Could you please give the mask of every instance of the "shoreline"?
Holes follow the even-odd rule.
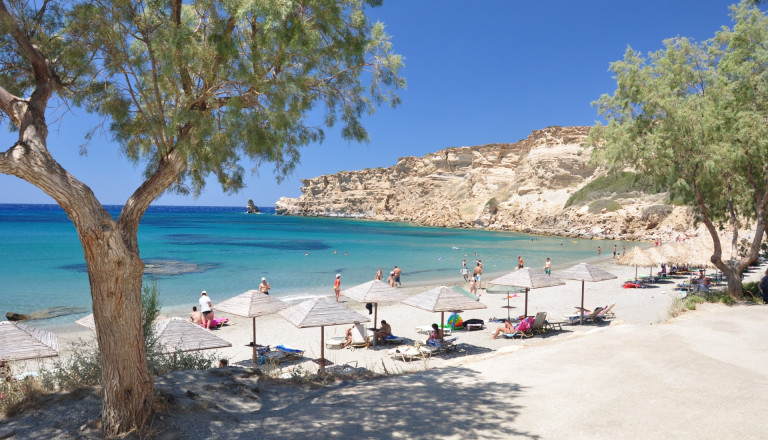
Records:
[[[463,360],[484,353],[486,357],[525,347],[547,344],[558,340],[618,326],[651,326],[665,323],[670,317],[670,306],[679,295],[673,288],[675,284],[661,284],[643,289],[625,289],[621,287],[625,279],[633,277],[635,268],[631,266],[620,266],[611,259],[602,259],[594,265],[616,275],[616,279],[595,283],[585,283],[585,307],[591,308],[613,304],[616,317],[606,325],[563,325],[563,331],[522,340],[491,339],[491,334],[500,324],[489,322],[490,318],[507,318],[506,295],[481,292],[480,300],[487,308],[459,313],[463,319],[477,318],[485,321],[485,330],[470,332],[462,331],[454,333],[464,350]],[[293,370],[314,371],[318,366],[309,359],[320,358],[320,328],[298,329],[277,314],[256,318],[256,343],[263,345],[285,345],[306,350],[302,361],[282,367],[284,372]],[[564,321],[563,316],[574,312],[581,299],[581,281],[564,280],[566,285],[530,290],[528,297],[528,315],[541,311],[547,312],[548,322]],[[388,357],[387,352],[394,346],[384,345],[369,349],[325,349],[325,357],[336,365],[353,364],[380,373],[387,371],[417,371],[425,368],[424,362],[404,363]],[[229,318],[229,324],[212,332],[231,343],[232,347],[211,351],[217,359],[226,357],[232,365],[251,366],[252,348],[248,345],[252,339],[252,319],[219,312],[215,316]],[[416,327],[440,321],[440,314],[427,312],[398,302],[378,304],[378,319],[385,319],[393,327],[393,334],[409,341],[423,340],[427,336],[417,333]],[[95,338],[93,330],[73,324],[55,329],[60,337],[61,354],[65,356],[71,343],[77,340]],[[341,301],[348,308],[372,320],[363,304],[342,296]],[[524,294],[508,299],[512,307],[511,316],[522,314],[524,307]],[[349,325],[325,326],[325,340],[335,336],[342,336]],[[177,308],[162,307],[162,317],[179,316],[186,319],[190,311]],[[405,286],[401,290],[408,296],[424,292],[427,286]],[[745,282],[760,279],[765,267],[745,274]],[[450,361],[433,357],[428,364],[434,367],[450,365]],[[552,271],[553,278],[565,267],[559,266]],[[484,280],[493,279],[494,275],[484,274]],[[369,320],[365,327],[374,327]],[[215,311],[217,298],[213,298]],[[440,286],[437,282],[428,287]],[[464,283],[443,284],[451,286]]]

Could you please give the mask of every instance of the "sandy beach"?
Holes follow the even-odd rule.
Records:
[[[768,306],[704,304],[671,320],[669,306],[677,294],[672,283],[644,289],[622,289],[623,280],[633,277],[635,268],[617,265],[609,258],[596,263],[619,278],[585,285],[586,307],[615,304],[616,318],[603,325],[565,325],[562,330],[522,340],[490,337],[497,324],[486,322],[492,317],[506,317],[506,295],[483,294],[479,300],[489,308],[462,313],[462,317],[484,319],[488,327],[479,331],[457,331],[459,350],[453,355],[406,363],[386,355],[392,346],[325,351],[325,357],[336,365],[359,366],[380,373],[415,373],[368,380],[341,381],[319,386],[278,385],[245,373],[251,365],[251,320],[230,315],[230,324],[214,332],[234,345],[217,353],[235,367],[197,372],[179,372],[157,380],[157,388],[176,397],[175,411],[162,417],[168,438],[212,438],[231,439],[260,438],[440,438],[561,438],[620,439],[648,438],[662,435],[678,439],[763,438],[768,424],[761,416],[768,408],[768,373],[764,370],[767,360]],[[304,361],[284,364],[283,373],[314,372],[318,366],[310,360],[320,356],[320,328],[298,329],[277,315],[257,318],[257,343],[270,345],[285,344],[306,350]],[[546,310],[550,321],[562,321],[562,314],[572,313],[580,302],[581,282],[569,281],[563,286],[533,290],[529,293],[529,314]],[[378,314],[392,325],[393,333],[412,341],[425,338],[414,327],[438,321],[441,316],[401,304],[380,304]],[[0,423],[0,436],[11,431],[25,438],[67,438],[67,426],[36,428],[43,412]],[[95,395],[79,400],[80,412],[72,410],[74,430],[98,415],[100,400]],[[514,314],[522,313],[524,296],[510,299]],[[345,305],[367,316],[365,306],[344,298]],[[344,326],[326,328],[326,338],[343,335]],[[88,330],[65,334],[64,341],[88,336]],[[745,280],[758,280],[766,266],[747,274]],[[411,295],[424,290],[405,287]],[[84,428],[95,439],[99,431]]]

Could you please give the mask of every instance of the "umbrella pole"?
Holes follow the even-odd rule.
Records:
[[[319,363],[319,367],[318,374],[321,374],[325,372],[325,368],[324,347],[324,326],[321,326],[321,357]]]
[[[253,341],[252,346],[253,354],[253,362],[254,366],[257,365],[257,353],[256,338],[256,334],[255,317],[252,317],[252,321]]]
[[[441,321],[440,328],[443,332],[444,335],[444,327],[443,329],[444,321],[444,312],[441,312]]]
[[[528,317],[527,308],[528,310],[528,293],[529,289],[527,288],[526,287],[525,294],[525,309],[524,313],[525,317]]]
[[[378,303],[374,303],[374,324],[373,322],[374,332],[373,345],[375,348],[377,341],[376,333],[377,313],[377,309]]]
[[[510,313],[510,296],[508,291],[507,293],[507,302],[508,318],[508,322],[511,322]]]
[[[581,317],[580,322],[583,326],[584,322],[584,280],[582,280],[581,308],[580,313]]]

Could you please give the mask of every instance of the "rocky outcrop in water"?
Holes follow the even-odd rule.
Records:
[[[682,234],[694,234],[692,211],[688,208],[668,205],[667,194],[620,193],[603,194],[588,203],[566,207],[566,203],[572,194],[606,173],[589,163],[591,149],[584,146],[589,127],[577,127],[553,127],[535,131],[527,138],[512,144],[503,143],[469,147],[452,147],[421,157],[402,157],[393,167],[341,172],[303,180],[302,195],[297,199],[281,198],[275,205],[276,213],[286,215],[354,217],[388,221],[402,221],[431,226],[494,229],[583,238],[626,239],[669,239]]]
[[[261,213],[260,212],[258,208],[255,204],[252,199],[248,199],[248,202],[246,207],[246,211],[248,214],[259,213]]]

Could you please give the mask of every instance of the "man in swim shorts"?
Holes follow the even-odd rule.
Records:
[[[401,287],[401,283],[400,279],[402,271],[401,270],[398,266],[394,266],[393,272],[394,278],[394,287]]]
[[[207,295],[207,291],[202,291],[201,296],[199,300],[200,310],[202,314],[202,324],[206,329],[210,329],[212,318],[212,304],[210,299]]]
[[[476,266],[473,271],[473,275],[475,279],[476,283],[478,289],[482,288],[481,285],[481,279],[483,270],[482,268],[482,264],[479,260]]]
[[[193,306],[192,310],[193,310],[191,314],[189,315],[190,319],[193,323],[198,324],[198,325],[202,323],[202,316],[200,312],[198,310],[196,306]]]

